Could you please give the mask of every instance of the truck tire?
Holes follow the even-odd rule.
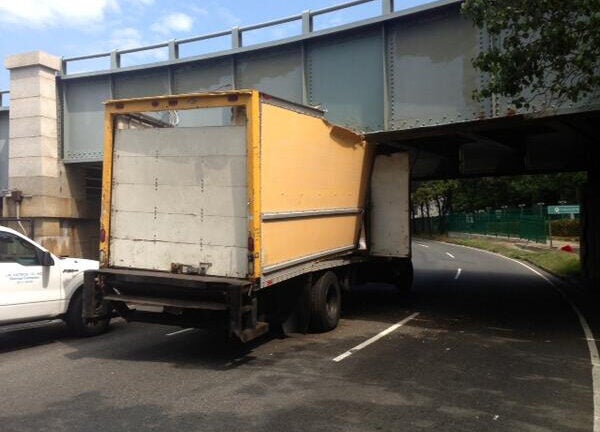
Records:
[[[341,293],[337,277],[333,272],[329,271],[320,276],[311,288],[310,297],[310,329],[315,332],[324,332],[332,330],[338,325],[341,309]]]
[[[106,317],[92,322],[87,322],[83,319],[82,312],[82,291],[80,288],[73,296],[66,314],[65,321],[70,330],[77,336],[82,337],[89,337],[98,335],[105,332],[108,328],[110,320],[109,310],[105,310],[109,307],[106,303],[99,304],[97,309],[104,308]]]

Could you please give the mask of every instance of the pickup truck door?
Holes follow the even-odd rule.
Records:
[[[39,250],[36,246],[20,236],[7,232],[0,232],[0,323],[7,323],[49,318],[59,315],[62,295],[60,269],[56,264],[52,266],[41,266],[39,260]]]

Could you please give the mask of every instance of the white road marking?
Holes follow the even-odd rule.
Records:
[[[196,328],[188,328],[184,329],[170,333],[168,333],[164,336],[173,336],[175,335],[184,333],[197,330]]]
[[[528,269],[543,279],[554,288],[571,307],[577,316],[584,333],[589,351],[592,368],[592,380],[594,405],[594,417],[593,432],[600,432],[600,357],[592,330],[584,316],[580,310],[559,286],[546,276],[534,268],[524,263],[517,260],[511,259],[513,261]]]
[[[460,276],[462,272],[462,270],[463,269],[459,268],[457,270],[456,276],[455,274],[454,280],[457,280]]]
[[[593,333],[586,319],[580,310],[561,288],[545,275],[534,268],[518,260],[501,255],[493,252],[462,245],[454,245],[490,254],[516,263],[524,267],[540,277],[548,283],[564,300],[572,309],[575,313],[580,323],[587,343],[592,370],[593,406],[594,419],[593,422],[593,432],[600,432],[600,357]]]
[[[447,254],[450,258],[455,259],[455,256],[452,254],[448,252],[446,252],[446,256]]]
[[[417,245],[425,248],[429,248],[429,246],[425,244],[419,243],[417,243]]]
[[[385,336],[391,333],[419,315],[420,313],[416,312],[407,317],[395,324],[389,327],[376,335],[356,346],[336,357],[332,359],[334,362],[338,362],[350,356],[356,352],[364,348],[380,339]]]

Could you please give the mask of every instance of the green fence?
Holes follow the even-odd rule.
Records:
[[[498,210],[494,211],[473,213],[458,213],[447,215],[447,231],[487,235],[511,238],[518,238],[536,242],[545,243],[547,239],[547,227],[545,218],[541,215],[524,213],[519,210],[514,211],[508,210]]]

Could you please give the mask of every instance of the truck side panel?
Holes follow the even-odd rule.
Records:
[[[263,259],[267,263],[266,270],[272,269],[283,263],[290,263],[303,260],[313,259],[326,252],[341,252],[350,250],[355,248],[357,244],[357,232],[360,228],[360,215],[343,215],[330,217],[306,218],[275,221],[263,224],[262,235],[267,249],[263,249]]]
[[[301,113],[263,102],[261,106],[261,211],[262,263],[264,272],[311,257],[356,247],[361,226],[371,163],[371,149],[360,136],[348,130],[333,126],[321,118]]]
[[[182,264],[196,267],[202,264],[208,264],[207,275],[246,277],[248,272],[247,231],[247,188],[246,129],[242,126],[225,126],[219,127],[176,128],[116,130],[113,161],[113,188],[111,212],[110,266],[150,270],[171,271],[172,264]]]
[[[380,154],[375,157],[371,182],[371,202],[368,239],[369,239],[369,253],[373,256],[399,258],[410,257],[410,212],[409,208],[410,198],[410,162],[408,153],[395,153],[390,155]]]

